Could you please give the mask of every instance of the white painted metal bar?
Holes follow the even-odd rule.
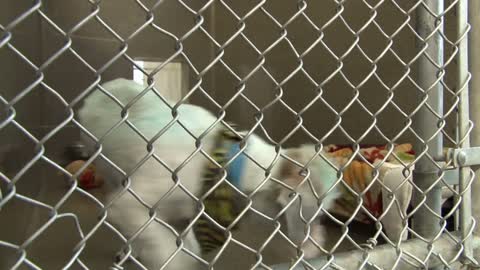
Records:
[[[469,22],[471,26],[469,37],[469,61],[470,71],[472,75],[470,83],[469,99],[470,105],[469,109],[470,113],[470,118],[474,125],[470,135],[470,141],[471,145],[476,147],[480,146],[480,48],[480,1],[476,0],[469,0]],[[480,166],[473,166],[476,175],[472,187],[472,211],[473,216],[476,221],[480,220]],[[480,226],[477,225],[473,234],[480,235]],[[480,253],[475,251],[474,256],[478,262],[480,259]]]
[[[328,264],[328,258],[321,258],[309,260],[307,264],[317,269],[340,269],[344,270],[355,269],[394,269],[410,269],[423,269],[423,266],[409,255],[413,255],[416,258],[427,258],[429,251],[428,244],[419,239],[413,239],[402,243],[400,251],[395,247],[388,244],[379,246],[367,253],[361,250],[357,250],[349,252],[344,252],[335,254],[335,261],[326,268],[322,268]],[[450,236],[444,234],[435,242],[433,254],[441,254],[442,259],[446,262],[453,261],[461,252],[460,248]],[[435,267],[446,266],[436,255],[430,255],[427,262],[430,267]],[[299,265],[293,268],[288,264],[283,264],[271,267],[276,270],[280,270],[293,269],[297,270],[304,269],[312,269],[303,265]],[[473,248],[480,248],[480,237],[472,237],[471,242]],[[365,256],[368,256],[368,263],[364,265],[365,260]],[[403,259],[398,260],[400,252]],[[453,237],[460,237],[458,234]],[[453,267],[450,269],[457,269]]]
[[[468,32],[469,27],[468,22],[468,0],[460,0],[457,6],[457,39],[459,51],[458,52],[457,77],[457,89],[460,100],[458,110],[458,128],[460,143],[459,147],[466,149],[470,147],[470,128],[471,126],[469,104],[469,83],[470,75],[469,71]],[[462,239],[464,239],[464,247],[463,256],[467,263],[469,258],[473,258],[472,238],[470,237],[471,229],[473,225],[472,218],[471,189],[469,184],[472,178],[471,167],[465,166],[460,168],[459,175],[459,189],[462,194],[462,203],[460,207],[460,228]]]

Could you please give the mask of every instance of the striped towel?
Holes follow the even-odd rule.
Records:
[[[338,198],[335,206],[332,211],[336,214],[346,217],[350,217],[361,204],[357,196],[363,193],[361,208],[354,218],[358,221],[369,224],[375,221],[372,217],[378,218],[383,213],[382,196],[382,185],[375,183],[372,184],[374,172],[373,165],[376,161],[385,159],[386,162],[393,163],[401,163],[392,155],[386,156],[388,152],[386,146],[362,146],[359,152],[367,161],[366,162],[358,156],[348,165],[343,172],[344,185],[338,185],[343,195]],[[345,165],[352,156],[354,152],[350,146],[346,146],[328,145],[327,150],[331,156],[337,159],[341,165]],[[395,146],[393,151],[402,162],[408,163],[414,160],[414,153],[411,144],[401,144]],[[381,180],[377,178],[377,181]]]

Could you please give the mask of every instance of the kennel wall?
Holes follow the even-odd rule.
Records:
[[[419,153],[425,151],[430,155],[421,159],[415,175],[431,174],[429,180],[421,180],[422,176],[407,178],[409,183],[417,183],[423,190],[418,199],[433,182],[445,186],[440,162],[452,162],[450,156],[443,155],[443,147],[454,149],[468,148],[469,123],[468,96],[467,1],[202,1],[118,1],[69,0],[21,1],[7,0],[0,3],[0,68],[2,108],[0,115],[2,191],[0,218],[2,226],[0,233],[0,266],[7,267],[55,269],[72,263],[76,268],[88,267],[94,269],[110,262],[101,262],[100,256],[110,258],[122,243],[120,239],[113,241],[109,229],[102,227],[88,240],[89,246],[80,250],[78,245],[84,237],[74,221],[79,219],[83,233],[91,230],[98,220],[91,218],[92,202],[81,203],[81,209],[74,205],[83,200],[79,190],[66,195],[63,180],[54,164],[65,165],[64,148],[79,139],[80,130],[70,117],[82,102],[79,98],[90,86],[118,77],[133,78],[134,60],[169,61],[183,64],[188,83],[182,94],[192,93],[187,102],[203,106],[214,112],[226,111],[226,120],[234,122],[241,128],[250,129],[262,118],[262,125],[255,132],[288,147],[303,143],[366,144],[411,143]],[[471,174],[469,167],[459,166],[461,174],[456,182],[462,192],[457,197],[461,234],[444,235],[429,247],[421,238],[407,244],[403,253],[400,245],[390,245],[399,259],[422,265],[431,258],[434,266],[459,262],[470,263],[472,248],[475,244],[471,235],[469,214]],[[358,262],[381,263],[368,257],[368,249],[361,249],[349,257],[343,254],[330,256],[340,264],[349,258],[358,258]],[[428,194],[426,202],[439,212],[439,191]],[[423,218],[440,230],[444,229],[427,209]],[[98,250],[93,247],[110,240],[111,246]],[[455,250],[443,248],[451,241],[458,244]],[[445,253],[427,253],[434,246]],[[440,254],[453,260],[438,260]],[[471,96],[479,92],[472,87]]]

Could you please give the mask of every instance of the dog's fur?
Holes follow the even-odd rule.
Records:
[[[84,106],[78,111],[79,122],[101,141],[102,153],[129,176],[129,182],[120,174],[113,173],[114,169],[105,162],[98,162],[97,167],[108,183],[107,201],[115,200],[108,210],[108,218],[127,238],[135,235],[150,218],[149,211],[138,199],[151,206],[158,205],[155,212],[157,218],[168,223],[173,223],[194,217],[197,211],[195,203],[181,188],[187,189],[196,196],[200,195],[203,171],[208,161],[200,152],[190,156],[197,149],[195,139],[184,130],[178,123],[174,124],[154,142],[152,150],[155,156],[148,156],[149,150],[145,141],[126,123],[122,123],[105,136],[106,132],[122,119],[122,109],[109,97],[97,89],[85,99]],[[318,207],[319,203],[311,188],[321,197],[337,180],[336,171],[321,158],[317,157],[309,166],[310,175],[307,181],[299,173],[301,167],[293,164],[285,159],[279,159],[273,169],[273,175],[295,190],[300,196],[283,215],[287,222],[287,234],[292,241],[299,244],[305,237],[305,225],[299,214],[301,201],[303,217],[307,219],[319,214]],[[159,269],[162,265],[177,248],[176,238],[169,229],[153,220],[136,238],[132,245],[135,253],[148,269]],[[173,120],[172,111],[150,90],[132,105],[123,116],[127,119],[149,140]],[[194,136],[199,136],[216,121],[216,117],[201,107],[184,104],[178,108],[178,119]],[[118,79],[101,85],[104,89],[125,105],[137,97],[144,87],[130,80]],[[265,168],[269,167],[276,155],[275,148],[254,134],[248,138],[246,153]],[[242,175],[241,186],[242,191],[248,194],[257,188],[265,178],[265,170],[247,158]],[[292,191],[269,179],[261,188],[261,192],[270,192],[277,199],[260,202],[264,207],[287,206],[292,198]],[[299,148],[284,150],[285,154],[303,164],[315,155],[314,145],[305,145]],[[184,254],[183,258],[172,261],[166,269],[199,269],[195,261]],[[211,152],[219,127],[215,127],[201,140],[200,147],[206,154]],[[191,230],[184,239],[185,247],[199,255],[198,243]],[[324,231],[315,221],[311,226],[310,235],[321,245]],[[322,200],[323,207],[328,209],[338,193],[334,190]],[[307,256],[313,256],[319,249],[307,243],[303,246]],[[84,133],[82,141],[94,149],[94,142]],[[141,198],[136,198],[130,192],[118,193],[123,189],[122,182]],[[159,160],[176,172],[172,178],[172,173],[160,164]],[[167,194],[170,188],[174,187],[178,183],[173,192]],[[144,162],[141,167],[136,166],[140,162]]]

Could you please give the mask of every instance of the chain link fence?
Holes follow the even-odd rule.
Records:
[[[470,151],[469,136],[473,126],[469,116],[468,21],[468,0],[290,1],[226,1],[137,0],[125,1],[9,1],[0,2],[0,82],[0,131],[2,138],[0,165],[0,223],[0,266],[4,269],[376,269],[458,269],[477,266],[472,252],[479,245],[472,233],[476,223],[471,211],[474,150]],[[189,82],[179,101],[169,102],[162,95],[164,85],[154,79],[170,63],[181,63]],[[133,76],[133,68],[148,78],[144,86],[125,81],[103,84],[112,79]],[[161,59],[157,67],[147,72],[137,63],[139,58]],[[155,107],[153,120],[136,119],[136,114]],[[112,193],[108,187],[115,179],[119,184]],[[240,167],[241,175],[231,167]]]

